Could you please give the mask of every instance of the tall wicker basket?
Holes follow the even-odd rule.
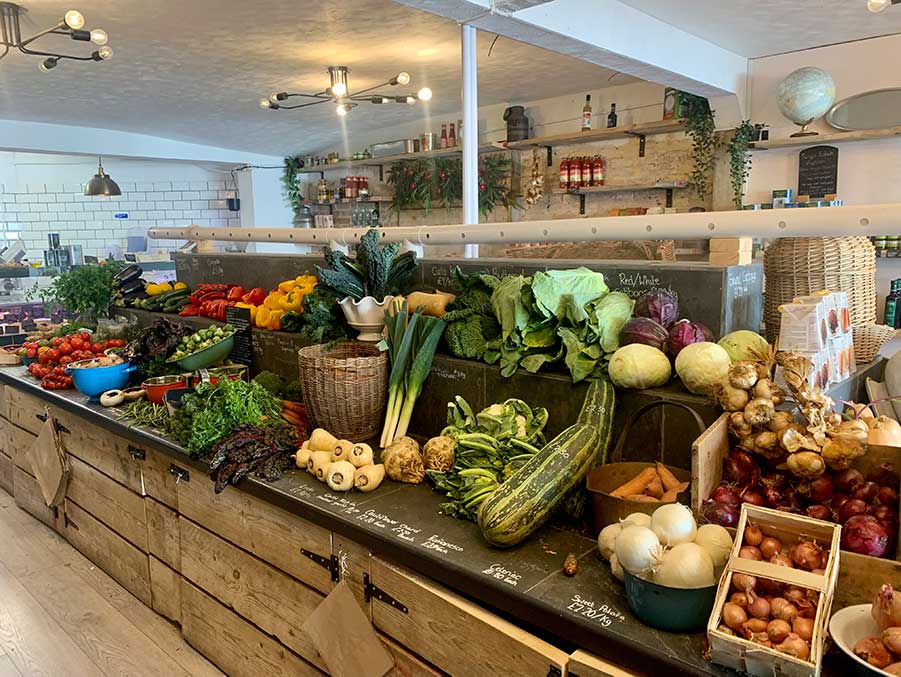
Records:
[[[388,357],[374,345],[358,342],[339,343],[327,352],[322,344],[301,348],[298,354],[301,384],[308,413],[314,425],[324,428],[337,437],[357,442],[363,441],[377,435],[381,429],[387,402]]]
[[[765,283],[765,321],[768,341],[774,342],[778,336],[781,320],[778,306],[790,302],[796,297],[811,294],[824,289],[847,292],[852,325],[867,325],[876,323],[875,249],[865,236],[852,236],[833,238],[814,237],[806,238],[784,238],[776,240],[765,250],[764,261]]]

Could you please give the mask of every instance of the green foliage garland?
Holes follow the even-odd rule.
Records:
[[[711,188],[711,176],[714,165],[715,137],[715,126],[713,113],[706,98],[683,92],[687,111],[686,122],[686,131],[693,141],[692,150],[693,167],[689,179],[690,184],[699,198],[705,199]]]
[[[743,206],[744,186],[751,167],[751,156],[749,148],[749,144],[757,132],[755,126],[748,120],[743,120],[736,129],[733,136],[728,145],[728,150],[730,158],[730,175],[735,207],[740,210]]]
[[[300,213],[304,198],[298,184],[298,171],[302,166],[302,159],[299,157],[285,157],[285,168],[283,177],[283,181],[288,199],[295,217]]]
[[[433,208],[458,206],[462,200],[462,158],[435,158],[397,161],[389,167],[387,182],[394,187],[394,199],[391,205],[392,210],[398,212],[404,209],[421,208],[428,212]],[[507,155],[487,155],[480,159],[479,176],[479,210],[482,215],[489,213],[498,205],[508,207],[517,205],[516,196],[509,184],[511,161]]]

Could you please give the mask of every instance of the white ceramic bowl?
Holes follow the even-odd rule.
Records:
[[[862,604],[843,608],[832,616],[829,623],[829,632],[836,645],[850,657],[856,664],[858,674],[866,674],[888,676],[887,672],[871,665],[853,653],[854,646],[862,639],[880,634],[878,627],[871,615],[871,604]]]
[[[367,296],[357,301],[348,296],[339,302],[349,325],[361,333],[357,338],[362,341],[376,342],[382,339],[381,333],[384,326],[384,314],[385,310],[395,297],[388,295],[382,301],[378,301],[373,297]]]

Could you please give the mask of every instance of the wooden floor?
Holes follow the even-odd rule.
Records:
[[[147,607],[85,558],[56,533],[17,507],[12,498],[0,488],[0,677],[82,677],[131,675],[164,676],[168,677],[222,675],[220,671],[185,642],[177,627]]]

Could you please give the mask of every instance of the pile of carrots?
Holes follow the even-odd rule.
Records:
[[[681,482],[664,464],[657,462],[655,466],[651,466],[643,470],[637,475],[611,492],[610,496],[636,501],[670,503],[676,501],[679,493],[686,490],[689,486],[689,482]]]
[[[307,431],[311,427],[307,414],[305,405],[301,403],[288,400],[282,400],[282,418],[291,424],[296,428],[301,429],[305,436]]]

